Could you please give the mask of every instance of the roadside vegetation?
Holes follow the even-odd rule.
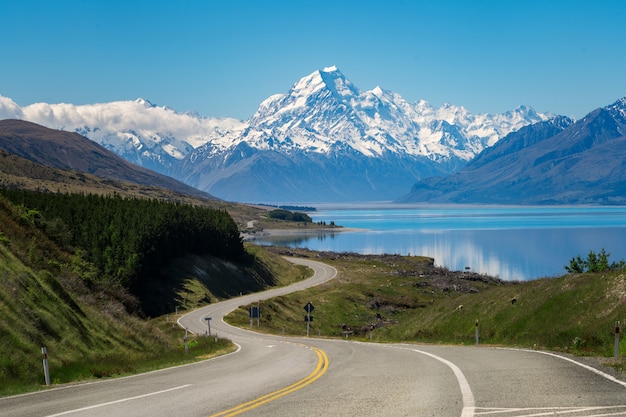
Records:
[[[310,335],[382,342],[415,342],[474,345],[477,320],[480,344],[554,350],[581,355],[612,357],[614,352],[614,334],[616,322],[626,320],[626,279],[624,269],[568,274],[561,277],[540,279],[524,282],[511,282],[467,271],[452,271],[434,266],[431,258],[373,255],[321,253],[299,249],[267,248],[277,253],[301,256],[328,263],[338,269],[338,278],[323,285],[261,303],[260,331],[278,334],[306,335],[305,305],[311,301],[315,308],[310,326]],[[249,327],[248,306],[243,306],[226,318],[230,323],[243,327]],[[620,356],[626,355],[626,342],[620,343]],[[623,363],[614,363],[615,368],[623,367]]]
[[[0,396],[43,388],[41,347],[46,346],[53,384],[129,374],[194,361],[231,351],[234,347],[228,340],[189,335],[187,354],[184,350],[184,331],[175,324],[177,314],[216,301],[304,279],[311,271],[287,261],[282,256],[306,257],[328,263],[338,269],[337,279],[301,292],[262,302],[259,330],[279,334],[306,335],[305,305],[310,302],[315,306],[309,328],[310,335],[390,343],[391,341],[474,345],[477,320],[481,344],[556,350],[575,354],[612,358],[615,324],[626,321],[626,283],[624,262],[611,262],[605,250],[572,259],[564,276],[524,282],[509,282],[470,271],[451,271],[436,266],[430,257],[311,252],[306,250],[259,246],[242,242],[240,232],[245,216],[260,213],[239,208],[240,221],[221,208],[120,195],[70,194],[0,189]],[[227,320],[243,328],[250,326],[248,306],[241,306]],[[269,218],[265,209],[266,224],[292,225],[297,222]],[[626,355],[626,343],[620,343],[620,357]],[[617,369],[623,369],[623,360],[610,363]]]
[[[609,262],[610,253],[607,253],[603,247],[598,253],[592,250],[588,254],[586,259],[584,259],[579,255],[571,259],[569,265],[564,266],[565,270],[569,273],[600,272],[604,272],[620,270],[625,268],[626,264],[624,260],[617,262]]]
[[[41,388],[44,382],[40,348],[47,347],[52,383],[58,384],[93,378],[116,376],[198,360],[234,349],[232,342],[189,335],[187,354],[183,348],[184,331],[175,324],[176,314],[218,300],[292,282],[305,276],[307,272],[276,255],[245,249],[233,220],[224,211],[156,200],[74,194],[41,193],[2,189],[0,193],[0,396]]]

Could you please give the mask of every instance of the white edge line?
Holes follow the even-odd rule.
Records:
[[[151,396],[165,393],[184,388],[191,386],[191,384],[187,384],[180,386],[171,388],[164,390],[159,391],[122,399],[117,400],[94,405],[72,410],[66,411],[59,413],[46,416],[48,417],[56,417],[74,413],[93,409],[107,406],[120,403],[143,398]]]
[[[461,417],[473,417],[475,412],[475,400],[469,384],[461,370],[453,363],[441,357],[427,352],[416,349],[410,349],[412,350],[435,359],[445,364],[452,370],[456,377],[461,391],[463,402],[463,407]]]
[[[593,367],[582,363],[570,358],[564,356],[549,352],[536,350],[525,349],[505,348],[501,348],[499,349],[511,350],[515,350],[534,353],[542,354],[559,358],[570,362],[586,369],[622,386],[626,387],[626,382],[620,380],[611,375]]]
[[[232,352],[203,360],[154,370],[135,374],[118,377],[112,377],[107,379],[91,380],[80,381],[56,387],[46,388],[39,390],[11,396],[0,397],[0,401],[23,397],[38,395],[42,395],[50,392],[82,387],[97,384],[113,382],[117,382],[121,380],[136,378],[146,375],[163,372],[174,369],[188,367],[201,364],[207,362],[217,360],[235,354],[241,350],[241,346],[239,344],[232,342],[236,346],[236,350]]]

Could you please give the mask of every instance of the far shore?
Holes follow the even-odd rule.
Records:
[[[282,236],[305,235],[309,235],[333,233],[354,232],[367,230],[366,229],[342,227],[313,227],[309,228],[285,228],[265,229],[249,233],[242,233],[243,240],[253,240],[269,236]]]

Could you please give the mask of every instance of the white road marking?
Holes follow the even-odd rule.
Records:
[[[463,402],[463,407],[461,417],[473,417],[475,412],[475,400],[468,382],[461,370],[453,363],[443,358],[427,352],[415,349],[411,349],[414,351],[431,357],[445,364],[452,370],[456,377],[461,391]]]
[[[561,415],[577,415],[587,417],[595,417],[626,416],[626,405],[620,406],[600,406],[578,407],[554,407],[532,408],[488,408],[476,407],[476,416],[495,416],[518,417],[532,417]],[[599,414],[590,414],[591,410]]]
[[[570,362],[582,367],[603,377],[622,386],[626,387],[626,382],[620,380],[606,373],[595,368],[577,361],[564,356],[559,355],[554,353],[537,350],[521,349],[505,348],[501,349],[514,350],[536,353],[542,354],[559,358]]]
[[[133,400],[147,397],[151,396],[165,393],[184,388],[191,386],[191,384],[186,384],[188,385],[184,385],[164,390],[141,395],[133,397],[126,398],[114,401],[98,404],[92,406],[84,407],[79,409],[71,410],[47,416],[48,417],[56,417],[97,408],[102,407]]]

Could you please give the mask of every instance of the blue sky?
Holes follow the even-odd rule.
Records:
[[[183,1],[84,0],[58,1],[0,0],[0,94],[23,106],[37,102],[86,104],[141,98],[182,111],[193,110],[204,116],[250,118],[262,100],[273,94],[285,93],[299,78],[334,64],[362,91],[378,86],[396,92],[410,102],[424,99],[436,107],[444,103],[463,105],[472,113],[499,113],[524,104],[542,110],[579,118],[595,108],[605,106],[626,95],[626,3],[622,0],[546,0],[504,1],[441,0],[371,1],[366,0],[214,1]]]

